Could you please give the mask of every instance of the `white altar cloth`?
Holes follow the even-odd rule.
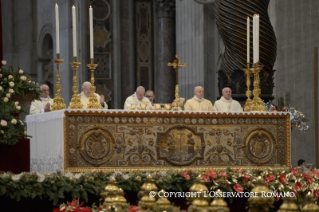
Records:
[[[43,113],[31,115],[26,116],[27,130],[27,134],[33,136],[30,139],[30,172],[47,173],[52,173],[58,171],[58,170],[63,171],[63,166],[64,162],[63,157],[64,152],[63,149],[64,138],[63,125],[64,109],[59,111],[55,111],[48,113]]]
[[[164,114],[168,113],[183,114],[202,114],[202,113],[215,115],[223,113],[228,114],[237,114],[237,115],[250,113],[259,116],[265,114],[288,114],[285,112],[222,112],[198,111],[194,112],[190,111],[163,111],[147,110],[142,111],[134,110],[136,111],[126,110],[93,110],[65,109],[67,110],[52,111],[54,112],[35,114],[26,116],[27,130],[27,134],[31,136],[30,141],[30,172],[47,173],[54,173],[58,171],[64,171],[64,123],[65,111],[71,112],[74,111],[81,112],[118,113],[139,113],[143,114],[147,113]]]

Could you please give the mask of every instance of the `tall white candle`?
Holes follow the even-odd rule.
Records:
[[[57,3],[55,6],[56,25],[56,53],[59,54],[60,52],[60,48],[59,33],[59,9]]]
[[[247,17],[247,63],[250,63],[250,19],[251,18]]]
[[[259,40],[260,36],[259,33],[260,35],[259,24],[260,19],[259,18],[259,14],[257,14],[257,19],[256,23],[257,25],[256,30],[257,36],[256,40],[257,52],[257,61],[255,62],[258,62],[260,58],[259,57],[260,50],[259,49]]]
[[[259,15],[257,14],[255,14],[253,18],[253,55],[254,55],[253,59],[254,61],[252,62],[257,63],[259,60]]]
[[[76,32],[76,15],[75,6],[72,6],[72,15],[73,31],[73,56],[76,57],[77,57],[77,47]]]
[[[89,10],[89,14],[90,30],[90,58],[94,58],[94,54],[93,51],[94,53],[93,42],[93,10],[91,6],[90,6]]]

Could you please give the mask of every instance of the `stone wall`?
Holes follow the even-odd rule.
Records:
[[[273,25],[277,39],[277,59],[274,68],[276,70],[275,75],[274,104],[278,99],[282,98],[285,104],[291,104],[297,109],[301,110],[309,120],[308,124],[310,128],[306,133],[295,131],[292,134],[292,165],[295,166],[301,157],[310,163],[316,163],[315,143],[315,129],[314,122],[315,112],[319,108],[315,108],[314,95],[314,82],[319,80],[314,78],[314,48],[319,46],[319,1],[313,0],[305,1],[291,0],[293,1],[279,0],[271,0],[269,7],[269,13],[272,25]]]

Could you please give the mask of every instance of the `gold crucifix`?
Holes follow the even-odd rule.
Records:
[[[178,85],[178,69],[181,67],[186,67],[186,63],[182,64],[180,60],[179,61],[179,56],[177,55],[175,55],[175,59],[176,58],[173,63],[170,63],[169,61],[168,66],[172,66],[173,68],[174,70],[175,68],[176,74],[176,85]]]

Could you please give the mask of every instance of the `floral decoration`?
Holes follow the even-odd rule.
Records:
[[[17,143],[19,138],[25,137],[26,135],[25,125],[22,120],[19,119],[18,114],[21,112],[25,112],[21,106],[18,101],[13,101],[12,98],[15,95],[20,95],[24,97],[28,94],[33,94],[35,99],[39,99],[41,93],[38,85],[31,81],[30,77],[25,74],[23,70],[14,71],[10,65],[8,72],[4,67],[6,65],[6,61],[2,60],[2,66],[0,70],[0,144],[4,144],[13,145]]]
[[[183,171],[165,171],[141,173],[142,172],[132,172],[128,173],[119,171],[112,173],[97,172],[77,173],[63,173],[59,172],[50,174],[28,173],[23,173],[16,175],[9,173],[0,173],[0,196],[6,196],[19,201],[22,197],[27,198],[33,198],[38,197],[51,199],[54,205],[58,205],[67,194],[71,195],[73,199],[80,199],[88,202],[88,193],[98,195],[103,191],[111,176],[115,178],[119,187],[126,191],[133,191],[138,192],[149,173],[153,178],[159,190],[163,189],[167,191],[188,191],[193,184],[197,176],[201,175],[209,190],[221,189],[222,191],[237,192],[250,192],[254,187],[257,177],[261,176],[270,190],[274,192],[294,192],[297,198],[297,202],[301,204],[305,195],[309,192],[313,193],[315,198],[319,199],[319,170],[313,170],[308,173],[302,173],[300,169],[296,168],[276,169],[234,169],[228,168],[221,171],[214,170],[202,171],[185,170]]]
[[[309,129],[309,126],[307,124],[308,121],[305,116],[302,112],[296,109],[292,106],[291,105],[287,106],[284,106],[283,102],[278,101],[278,106],[273,105],[270,100],[268,103],[265,103],[266,110],[272,112],[289,112],[291,116],[291,123],[292,129],[297,129],[303,132],[304,132]]]

